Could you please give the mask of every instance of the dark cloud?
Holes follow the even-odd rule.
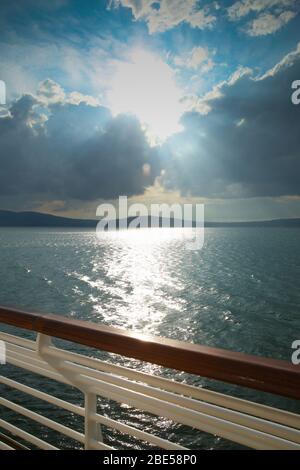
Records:
[[[48,105],[31,95],[25,95],[11,106],[9,115],[0,119],[1,164],[0,183],[0,196],[20,196],[25,200],[34,200],[35,195],[48,199],[77,199],[85,201],[101,198],[111,199],[123,195],[135,195],[144,193],[145,187],[153,183],[160,170],[156,150],[149,146],[139,123],[135,118],[127,116],[112,117],[108,109],[104,107],[91,105],[84,101],[74,104],[66,99]],[[145,164],[151,165],[151,175],[143,171]]]
[[[197,112],[186,114],[183,120],[185,131],[172,138],[165,147],[168,163],[163,181],[166,187],[180,189],[183,194],[214,197],[238,197],[296,195],[300,195],[300,106],[293,105],[291,101],[291,85],[293,81],[300,78],[300,47],[297,51],[286,56],[282,62],[260,79],[254,79],[248,74],[241,74],[240,78],[224,84],[220,87],[221,96],[210,99],[209,106],[213,109],[205,116]]]
[[[84,202],[99,199],[113,199],[121,195],[139,195],[164,171],[160,179],[165,188],[178,190],[184,195],[223,198],[271,197],[300,195],[300,149],[299,145],[300,125],[300,107],[292,104],[292,82],[300,78],[300,46],[296,51],[288,55],[275,67],[259,79],[254,79],[247,73],[236,74],[234,79],[220,85],[217,93],[211,93],[204,103],[212,108],[208,114],[197,112],[186,113],[183,118],[184,132],[175,135],[160,148],[151,148],[137,119],[129,116],[112,117],[108,109],[77,93],[68,94],[52,81],[45,81],[36,96],[24,95],[11,106],[9,115],[0,119],[1,164],[0,181],[0,197],[13,199],[19,196],[23,198],[24,204],[34,200],[59,201],[78,200]]]

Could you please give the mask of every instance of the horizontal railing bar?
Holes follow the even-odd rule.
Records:
[[[110,373],[143,383],[172,392],[173,392],[220,406],[275,422],[298,429],[300,429],[300,421],[299,416],[293,413],[257,403],[252,402],[205,389],[181,383],[161,377],[156,376],[117,365],[64,350],[52,346],[47,349],[47,353],[54,357],[60,358],[64,357],[65,360],[108,373]]]
[[[19,346],[32,350],[36,350],[36,343],[35,341],[24,338],[6,333],[0,331],[0,339],[8,343],[12,343]]]
[[[109,418],[98,415],[92,415],[91,418],[98,422],[120,431],[141,439],[165,449],[173,450],[186,449],[183,447],[152,435]],[[30,387],[26,386],[4,376],[0,376],[0,382],[10,387],[18,390],[57,406],[77,414],[84,416],[84,408],[74,405]]]
[[[39,367],[44,368],[51,371],[56,372],[51,366],[40,357],[36,351],[29,350],[21,347],[17,345],[14,345],[10,343],[6,343],[6,352],[8,353],[12,353],[21,357],[25,358],[38,366]]]
[[[39,414],[21,406],[6,399],[0,397],[0,405],[8,408],[15,412],[20,414],[41,424],[69,437],[83,444],[85,443],[85,438],[84,434],[78,432],[46,417]]]
[[[0,439],[0,450],[12,450],[10,451],[16,450],[12,447],[11,447],[7,444],[3,442],[2,443]]]
[[[90,443],[91,448],[95,450],[115,450],[114,448],[102,442],[97,441],[92,439]]]
[[[40,370],[40,374],[43,375],[47,375],[47,373],[51,373],[56,374],[54,373],[59,373],[55,371],[47,364],[30,357],[29,358],[25,355],[23,355],[19,352],[8,350],[6,353],[6,359],[9,363],[11,361],[9,360],[14,358],[20,361],[20,362],[24,364],[28,364],[28,368],[23,366],[24,369],[26,369],[30,370],[29,367],[36,367]],[[24,361],[28,360],[26,359],[30,359],[30,364]]]
[[[132,376],[136,380],[142,381],[144,383],[149,382],[149,385],[156,385],[156,387],[203,401],[214,404],[219,407],[231,409],[247,415],[251,415],[264,420],[268,420],[274,423],[279,423],[292,428],[299,429],[300,425],[299,415],[295,414],[256,403],[251,402],[222,394],[176,382],[162,378],[152,376],[136,371],[100,361],[100,360],[87,357],[72,353],[53,347],[49,347],[47,351],[49,355],[59,358],[63,358],[69,361],[80,363],[88,367],[107,372],[121,372],[122,376]],[[8,351],[15,347],[21,351],[16,355],[21,355],[21,361],[28,353],[32,357],[34,354],[37,358],[37,353],[26,350],[20,346],[16,346],[11,343],[8,346]],[[43,367],[52,372],[52,369],[45,361]],[[134,383],[131,388],[136,388]]]
[[[0,382],[10,387],[18,390],[57,406],[77,414],[84,416],[84,408],[74,405],[52,396],[38,390],[19,383],[13,380],[3,376],[0,376]],[[160,445],[161,448],[170,449],[184,449],[184,447],[174,444],[145,432],[137,430],[137,429],[103,416],[99,415],[94,415],[98,417],[97,421],[108,426],[128,434],[142,439],[153,444]],[[90,418],[94,420],[94,417]]]
[[[168,450],[187,450],[187,448],[158,437],[147,432],[138,429],[128,425],[114,420],[96,413],[91,415],[92,420],[98,423],[119,431],[125,434],[127,434],[136,438],[157,446],[160,448]]]
[[[149,397],[153,397],[163,402],[170,403],[218,418],[250,428],[254,429],[289,440],[296,442],[300,444],[300,432],[296,430],[268,421],[263,420],[254,416],[247,415],[221,407],[192,399],[192,398],[180,396],[173,393],[151,387],[152,386],[132,382],[128,380],[117,376],[91,369],[81,365],[68,362],[65,362],[63,366],[65,370],[74,372],[76,376],[80,374],[84,376],[92,377],[98,380],[115,385],[120,388],[137,392]]]
[[[29,448],[20,443],[8,436],[0,432],[0,443],[4,443],[10,446],[11,446],[12,450],[30,450]]]
[[[255,430],[218,418],[211,416],[153,398],[131,390],[121,388],[109,383],[94,379],[85,375],[81,376],[77,375],[76,378],[77,383],[89,387],[90,392],[118,402],[127,404],[155,415],[165,417],[177,422],[205,432],[219,436],[244,445],[258,449],[295,449],[300,450],[300,445],[284,439]]]
[[[2,428],[9,432],[13,435],[17,436],[41,449],[46,450],[59,450],[58,448],[44,441],[25,431],[19,428],[18,428],[10,423],[1,419],[0,420],[0,428]]]
[[[259,390],[293,398],[300,399],[300,368],[285,361],[258,357],[220,349],[186,343],[168,339],[142,335],[115,328],[53,315],[42,315],[35,313],[30,313],[5,307],[0,307],[0,322],[80,344],[178,370]]]
[[[36,398],[40,399],[53,405],[66,410],[72,413],[77,414],[84,417],[85,412],[83,407],[78,406],[65,401],[41,391],[22,384],[16,381],[0,375],[0,383],[22,392],[30,395]]]
[[[23,354],[23,358],[25,358],[25,360],[28,355],[27,359],[31,360],[33,358],[34,358],[36,363],[44,365],[47,363],[40,359],[37,359],[40,357],[34,351],[30,350],[30,351],[25,348],[17,346],[11,343],[8,349],[11,349],[11,346],[15,347],[20,352],[16,353],[16,355],[22,358],[22,352]],[[77,367],[78,371],[82,372],[82,375],[89,374],[87,373],[91,372],[94,377],[94,372],[98,372],[96,371],[90,368],[94,366],[95,362],[96,362],[98,366],[101,361],[100,361],[96,359],[86,358],[85,359],[91,362],[88,369],[84,367]],[[51,348],[47,348],[47,352],[55,353],[56,356],[58,354],[61,359],[65,359],[66,354],[64,350],[60,350],[56,348],[50,347]],[[102,377],[106,382],[108,380],[112,377],[114,383],[115,377],[111,376],[111,372],[110,374],[105,373],[107,374],[102,374],[98,375],[98,377]],[[81,356],[71,353],[68,352],[67,355],[76,356],[76,359],[80,358]],[[128,381],[126,381],[127,383],[120,382],[120,384],[125,386],[125,390],[127,386],[128,388]],[[77,364],[66,364],[68,370],[69,366],[71,366],[73,370],[72,366]],[[196,387],[185,386],[187,385],[182,384],[183,387],[191,388],[195,388]],[[166,379],[164,379],[156,378],[159,380],[166,381]],[[25,366],[26,369],[28,365],[28,364],[24,362]],[[109,366],[108,362],[103,365]],[[121,367],[122,371],[126,369],[127,368],[122,368]],[[142,374],[142,375],[147,377],[147,374]],[[290,440],[294,440],[292,435]],[[119,381],[120,377],[117,377],[118,381]],[[141,385],[139,384],[133,384],[139,386]],[[13,338],[15,337],[11,337],[11,341]],[[173,381],[173,385],[177,385],[174,383]],[[145,394],[147,395],[147,390]],[[36,355],[36,358],[33,357]],[[76,368],[75,366],[75,370],[76,372]],[[158,391],[159,393],[162,391]],[[138,371],[137,374],[139,374]],[[270,410],[272,410],[271,407]],[[125,379],[120,379],[123,380]],[[268,436],[271,437],[273,436]]]
[[[35,366],[31,364],[27,364],[26,362],[22,361],[18,358],[14,357],[14,354],[7,354],[6,358],[8,362],[17,367],[22,368],[36,374],[38,374],[51,379],[68,385],[72,385],[69,381],[62,376],[57,373],[48,371],[48,370]]]
[[[300,443],[300,435],[299,431],[267,421],[257,418],[257,415],[251,416],[247,414],[239,413],[222,407],[209,404],[180,396],[144,385],[128,381],[129,380],[106,373],[102,373],[96,370],[68,362],[64,366],[65,369],[88,375],[124,388],[134,390],[143,393],[147,396],[158,398],[160,400],[172,403],[217,417],[228,420],[235,423],[265,432],[296,442]],[[64,351],[52,347],[47,349],[47,353],[62,359],[65,355]],[[44,394],[44,399],[52,403],[51,397]],[[73,412],[78,412],[78,408],[73,405],[69,405],[65,402],[65,406],[74,406]],[[43,393],[32,390],[31,394],[36,396]],[[83,415],[84,411],[79,406],[80,414]],[[30,356],[35,353],[30,350]],[[19,389],[25,387],[19,384]],[[64,402],[61,402],[61,407],[63,407]],[[27,387],[29,394],[31,389]],[[25,353],[21,353],[23,358]],[[299,421],[299,416],[295,416]]]

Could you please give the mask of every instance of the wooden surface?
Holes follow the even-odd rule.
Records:
[[[143,335],[116,328],[94,323],[70,319],[62,316],[31,313],[13,309],[2,306],[0,310],[0,323],[11,325],[95,348],[101,350],[114,353],[193,374],[284,396],[300,400],[300,367],[285,361],[253,356],[227,350],[219,349],[157,337]]]

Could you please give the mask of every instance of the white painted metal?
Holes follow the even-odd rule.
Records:
[[[158,437],[154,435],[148,433],[144,431],[141,431],[136,428],[127,425],[103,416],[98,414],[92,416],[93,420],[106,426],[120,431],[124,433],[132,436],[138,438],[136,439],[144,440],[154,445],[159,448],[169,450],[182,450],[186,449],[185,447]]]
[[[254,426],[254,422],[259,430],[265,430],[264,420],[262,424],[258,418],[282,424],[296,429],[300,429],[300,420],[298,415],[255,403],[228,396],[207,390],[182,384],[162,378],[156,377],[104,362],[54,348],[48,348],[48,354],[56,358],[63,356],[68,360],[82,364],[89,367],[94,377],[98,370],[108,371],[111,367],[112,373],[119,372],[119,376],[133,377],[140,382],[156,385],[156,388],[152,388],[153,396],[157,396],[157,388],[173,391],[178,394],[196,398],[195,410],[203,411],[203,405],[206,404],[206,413],[217,408],[207,406],[207,402],[216,405],[221,406],[225,414],[227,409],[241,411],[245,416],[239,413],[231,415],[231,420],[240,424]],[[36,352],[26,350],[17,346],[9,345],[8,350],[20,355],[21,361],[26,353],[34,360],[30,363],[51,371],[55,370],[45,362],[41,361]],[[272,432],[281,437],[285,437],[285,429],[274,425]],[[137,390],[139,385],[131,381],[127,381],[126,388]],[[110,374],[104,379],[114,383],[118,378]],[[295,441],[299,443],[299,433],[295,433]],[[255,420],[251,422],[251,415],[256,415]],[[222,411],[221,414],[216,414],[216,416],[222,417]],[[179,398],[174,395],[175,402]],[[199,403],[200,400],[205,403]],[[73,367],[69,365],[67,367]]]
[[[266,421],[259,418],[237,412],[214,405],[181,396],[148,386],[127,380],[110,374],[105,374],[88,368],[88,377],[93,377],[99,380],[130,390],[141,393],[149,397],[156,398],[163,402],[172,403],[180,406],[186,408],[200,412],[238,424],[262,431],[270,433],[282,438],[292,440],[300,444],[300,431],[296,430],[292,430],[288,427]],[[65,363],[66,370],[75,372],[77,376],[86,374],[87,369],[77,364]]]
[[[29,349],[36,350],[36,345],[35,341],[29,340],[28,339],[13,335],[6,333],[1,331],[0,334],[1,338],[4,342],[19,345]]]
[[[19,437],[41,449],[46,450],[58,450],[58,448],[42,440],[19,428],[12,424],[0,419],[0,428],[4,429],[14,435]]]
[[[84,408],[65,401],[53,396],[41,391],[32,388],[8,378],[0,375],[0,383],[1,383],[15,389],[28,394],[35,397],[47,402],[78,415],[83,416],[85,415],[85,410]]]
[[[93,441],[103,441],[102,433],[100,427],[97,422],[92,420],[92,416],[97,413],[97,395],[87,392],[85,395],[85,450],[91,450]]]
[[[5,443],[1,442],[0,443],[0,450],[14,450],[14,449]]]
[[[84,434],[78,432],[65,426],[50,419],[32,411],[23,407],[4,398],[0,398],[0,405],[4,406],[21,415],[31,419],[45,426],[69,437],[84,444],[85,442],[85,438]]]
[[[56,357],[64,356],[65,360],[74,363],[78,363],[96,370],[106,372],[138,382],[141,382],[163,390],[169,391],[230,409],[259,417],[292,427],[300,430],[300,420],[298,415],[256,403],[197,387],[184,384],[160,377],[155,376],[117,365],[67,351],[63,351],[57,348],[50,347],[48,351],[49,355]]]
[[[16,366],[59,382],[74,386],[84,394],[84,407],[75,405],[0,375],[0,383],[45,401],[84,418],[84,430],[83,434],[1,397],[0,404],[24,416],[80,442],[87,449],[113,449],[104,443],[100,425],[104,425],[164,449],[184,449],[179,445],[97,413],[97,397],[99,396],[135,407],[150,413],[233,441],[255,449],[300,449],[300,419],[298,415],[233,397],[148,374],[54,347],[49,337],[39,334],[36,342],[4,333],[0,333],[0,339],[6,342],[7,361]],[[41,448],[54,447],[0,419],[0,427],[13,429],[14,434]]]

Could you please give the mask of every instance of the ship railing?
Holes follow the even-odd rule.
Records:
[[[25,407],[28,399],[19,404],[0,394],[0,406],[9,410],[15,418],[9,420],[0,418],[0,449],[35,449],[58,450],[60,441],[50,442],[23,426],[24,418],[31,420],[78,443],[74,448],[83,448],[87,450],[111,450],[115,448],[113,442],[107,442],[103,429],[108,428],[137,439],[156,449],[178,450],[187,449],[180,443],[173,442],[174,436],[166,430],[163,437],[99,412],[99,397],[140,410],[144,412],[233,442],[252,449],[300,450],[300,414],[265,404],[167,378],[162,376],[117,364],[117,360],[104,361],[86,354],[79,354],[65,347],[55,346],[52,340],[57,339],[82,345],[100,351],[117,354],[129,359],[134,359],[173,370],[175,376],[181,372],[269,393],[296,400],[300,400],[300,367],[286,361],[260,357],[163,338],[144,335],[98,324],[71,319],[56,315],[46,315],[31,313],[0,306],[0,322],[4,327],[0,332],[0,339],[5,346],[6,363],[43,378],[47,389],[47,381],[70,385],[82,393],[83,405],[72,403],[8,376],[5,365],[0,365],[0,380],[1,388],[16,390],[22,394],[41,400],[74,415],[82,417],[82,432],[46,416],[29,406]],[[24,337],[24,329],[36,333],[34,340]],[[14,327],[8,334],[7,325]]]

